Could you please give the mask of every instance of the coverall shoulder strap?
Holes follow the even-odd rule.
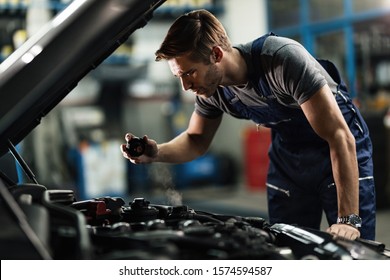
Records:
[[[345,83],[341,77],[340,73],[338,69],[332,61],[321,59],[316,59],[327,72],[331,77],[337,84],[339,89],[340,90],[344,91],[346,93],[348,92],[347,87]]]
[[[331,61],[322,59],[317,59],[317,60],[321,65],[328,73],[337,84],[339,84],[341,81],[341,77],[339,72],[336,66]]]
[[[270,32],[266,34],[253,41],[252,48],[252,55],[260,54],[264,43],[266,39],[270,36],[278,36],[275,33],[271,32]]]
[[[264,97],[271,96],[271,90],[265,78],[265,76],[261,63],[261,54],[264,43],[266,39],[270,36],[278,36],[272,32],[270,32],[266,34],[253,41],[251,51],[252,60],[253,64],[253,70],[254,70],[250,78],[252,81],[252,83],[257,91],[261,93]]]

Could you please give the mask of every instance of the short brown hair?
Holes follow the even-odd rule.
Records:
[[[155,52],[157,62],[163,59],[168,60],[180,56],[189,54],[191,59],[196,62],[202,61],[206,63],[210,63],[210,56],[212,48],[219,45],[224,51],[230,51],[232,47],[229,39],[223,26],[215,16],[207,10],[202,9],[187,13],[177,18],[170,28],[159,50]]]

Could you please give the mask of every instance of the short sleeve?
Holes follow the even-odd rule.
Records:
[[[325,72],[321,65],[318,62],[303,46],[296,42],[291,40],[289,43],[282,44],[280,48],[275,51],[272,60],[268,61],[269,65],[267,65],[268,69],[273,69],[270,73],[269,78],[274,88],[278,93],[282,99],[284,95],[288,95],[294,99],[300,105],[306,101],[321,88],[327,83],[326,77],[324,76]]]
[[[196,96],[195,101],[195,112],[201,116],[203,117],[212,119],[217,118],[223,114],[223,111],[216,106],[216,100],[212,97],[206,99],[198,96]]]

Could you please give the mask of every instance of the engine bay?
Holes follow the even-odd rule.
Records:
[[[35,258],[66,260],[73,259],[111,260],[120,259],[149,260],[163,259],[170,260],[243,260],[247,259],[276,260],[320,259],[325,260],[346,260],[389,259],[390,253],[383,243],[361,239],[352,241],[334,237],[325,232],[287,224],[270,224],[262,217],[249,217],[219,214],[193,209],[185,204],[176,206],[161,204],[154,204],[141,196],[128,201],[120,197],[102,197],[77,201],[72,190],[49,190],[42,186],[34,183],[9,188],[10,196],[3,199],[2,204],[12,206],[14,213],[21,211],[23,215],[14,215],[21,222],[20,217],[25,215],[25,221],[30,227],[30,241],[38,238],[41,251],[46,253],[31,254],[31,247],[19,246],[15,251],[15,243],[22,244],[15,234],[10,233],[9,240],[2,238],[2,259]]]

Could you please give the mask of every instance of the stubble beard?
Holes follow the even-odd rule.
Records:
[[[208,69],[206,73],[205,74],[205,83],[204,81],[205,86],[201,87],[201,91],[205,92],[199,95],[203,98],[209,98],[214,95],[220,83],[221,79],[220,71],[218,69],[213,63]]]

